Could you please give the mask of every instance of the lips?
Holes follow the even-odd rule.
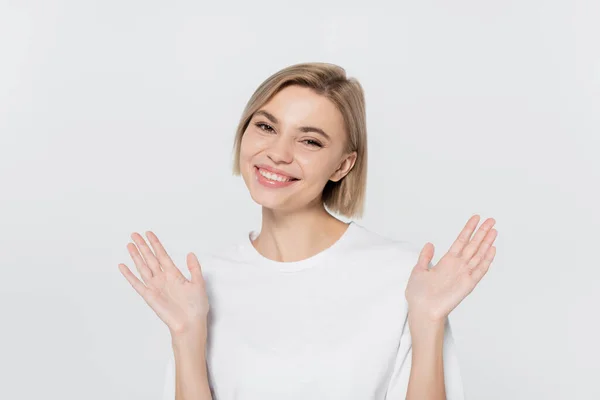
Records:
[[[260,169],[276,174],[285,178],[289,178],[291,180],[299,180],[299,178],[297,178],[282,170],[263,164],[259,164],[254,166],[259,169]]]
[[[278,175],[277,176],[281,178],[276,178],[274,173],[255,167],[254,168],[256,180],[261,186],[270,190],[273,189],[277,189],[277,190],[289,187],[296,184],[299,180],[295,178],[289,178]],[[264,175],[268,175],[268,177]]]

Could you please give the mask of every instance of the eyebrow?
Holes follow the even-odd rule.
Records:
[[[305,133],[310,132],[314,132],[319,134],[326,138],[327,140],[331,140],[330,136],[321,129],[316,127],[310,126],[303,126],[299,128],[300,131]],[[278,124],[279,122],[277,118],[275,116],[268,112],[264,110],[259,110],[255,112],[255,115],[262,115],[266,117],[268,119],[274,124]]]

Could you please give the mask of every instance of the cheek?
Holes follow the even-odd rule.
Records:
[[[246,159],[252,156],[261,151],[264,146],[264,141],[253,132],[252,131],[248,131],[243,134],[240,149],[240,156]]]
[[[243,160],[247,160],[253,152],[254,143],[248,135],[249,134],[244,134],[240,146],[240,159]]]
[[[330,161],[330,157],[324,154],[312,153],[308,154],[297,154],[296,159],[301,166],[305,179],[320,182],[326,182],[331,175],[334,167]]]

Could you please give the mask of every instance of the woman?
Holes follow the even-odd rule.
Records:
[[[367,152],[365,107],[362,87],[340,67],[323,63],[306,63],[287,67],[268,78],[251,97],[240,120],[235,140],[233,174],[241,174],[254,201],[262,206],[262,226],[260,232],[252,231],[222,250],[203,257],[202,265],[192,252],[187,257],[190,280],[178,270],[153,232],[146,233],[151,249],[142,236],[134,232],[127,247],[141,276],[143,283],[122,263],[119,270],[169,328],[172,339],[173,356],[168,366],[164,399],[268,400],[273,399],[463,399],[463,388],[447,315],[470,293],[489,268],[495,254],[495,220],[487,219],[472,238],[480,216],[471,217],[455,242],[434,268],[431,263],[434,245],[427,243],[420,252],[409,242],[387,239],[354,222],[344,223],[328,211],[351,218],[362,215],[365,194]]]

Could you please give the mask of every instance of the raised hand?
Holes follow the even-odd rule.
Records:
[[[119,264],[119,269],[132,286],[168,327],[172,335],[183,333],[190,329],[206,328],[206,323],[209,305],[200,264],[196,256],[192,252],[187,255],[187,265],[191,275],[191,280],[187,279],[173,262],[156,236],[149,230],[146,235],[152,247],[151,250],[142,236],[134,232],[131,237],[135,243],[128,243],[127,248],[144,283],[135,276],[125,264]]]
[[[479,215],[474,215],[469,220],[449,250],[432,269],[427,268],[434,255],[434,246],[430,243],[426,243],[419,256],[417,264],[413,269],[406,288],[405,293],[410,314],[438,321],[445,319],[449,314],[474,288],[487,272],[496,252],[496,247],[492,245],[498,235],[496,229],[492,229],[495,223],[494,218],[486,219],[472,239],[471,237],[480,220]]]

